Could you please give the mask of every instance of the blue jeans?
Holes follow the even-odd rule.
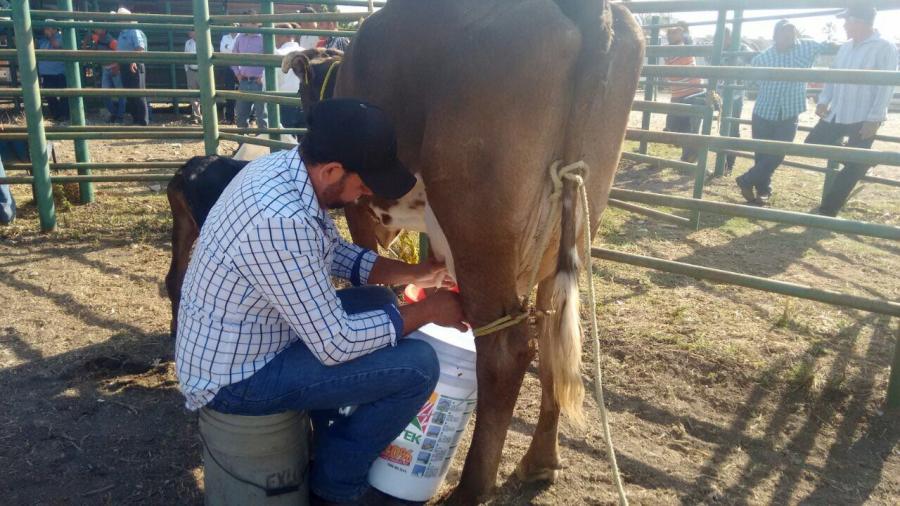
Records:
[[[9,185],[3,184],[0,187],[0,225],[5,225],[9,224],[14,220],[16,213],[16,208],[15,201],[9,190]],[[2,163],[2,159],[0,159],[0,178],[7,177]]]
[[[105,98],[104,101],[107,108],[110,113],[110,119],[114,121],[122,122],[124,117],[126,101],[123,96],[118,98]],[[105,89],[120,89],[124,87],[122,81],[121,73],[114,76],[110,70],[103,67],[101,77],[101,87]]]
[[[786,156],[772,154],[754,153],[754,165],[744,175],[740,176],[740,184],[752,184],[758,193],[772,193],[771,183],[772,176]],[[798,117],[794,116],[783,120],[769,120],[754,114],[752,118],[752,139],[771,140],[789,142],[794,140],[798,127]]]
[[[235,105],[235,113],[237,126],[240,128],[248,128],[251,111],[251,106],[256,118],[256,122],[257,128],[263,129],[267,128],[267,106],[265,102],[254,102],[238,100]],[[263,85],[259,82],[245,79],[239,82],[238,89],[240,91],[259,92],[263,90]]]
[[[439,377],[439,364],[434,350],[425,342],[414,340],[399,340],[396,347],[388,347],[336,366],[323,366],[300,340],[278,354],[275,358],[249,378],[221,389],[207,407],[224,413],[240,415],[265,415],[291,410],[309,410],[314,429],[314,460],[310,476],[311,490],[318,496],[329,501],[353,503],[367,491],[367,471],[383,449],[397,436],[416,414],[434,389]],[[345,311],[351,314],[397,302],[393,292],[383,287],[366,286],[337,291]],[[340,416],[336,409],[350,405],[358,407],[350,416]]]

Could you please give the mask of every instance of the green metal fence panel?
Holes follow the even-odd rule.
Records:
[[[76,126],[84,126],[86,122],[84,104],[81,95],[68,98],[70,113],[70,124]],[[79,90],[81,86],[81,65],[77,62],[73,61],[65,63],[67,85],[69,89]],[[75,161],[85,163],[90,161],[89,148],[86,140],[80,139],[74,141]],[[75,28],[65,28],[62,33],[63,47],[68,50],[74,50],[78,48]],[[92,182],[79,183],[79,199],[81,203],[89,203],[94,201],[94,192]],[[74,10],[72,0],[59,0],[59,9],[66,11],[70,17]],[[89,169],[79,169],[79,175],[90,175]]]
[[[218,127],[218,120],[216,104],[216,95],[214,71],[211,59],[213,52],[213,48],[209,23],[210,16],[207,0],[193,0],[194,11],[195,39],[197,48],[196,61],[198,68],[198,78],[200,89],[203,135],[205,151],[206,155],[214,155],[218,153],[219,134]]]
[[[34,167],[33,190],[38,209],[41,231],[52,231],[56,224],[55,210],[49,173],[49,152],[43,124],[42,105],[38,77],[29,5],[28,0],[13,0],[12,18],[15,24],[15,38],[20,80],[22,89],[26,121],[28,128],[29,153]]]

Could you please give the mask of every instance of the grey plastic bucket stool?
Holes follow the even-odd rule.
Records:
[[[199,413],[199,431],[203,448],[205,487],[205,505],[210,506],[250,506],[254,505],[277,506],[307,506],[309,502],[307,474],[309,463],[309,443],[310,423],[306,413],[291,411],[274,415],[258,416],[245,416],[227,415],[204,407]]]

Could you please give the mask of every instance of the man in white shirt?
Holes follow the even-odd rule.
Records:
[[[195,62],[194,64],[187,64],[184,66],[186,74],[187,88],[193,90],[199,90],[198,70],[198,66]],[[202,118],[199,101],[196,97],[190,100],[191,106],[191,123],[199,123]],[[195,31],[188,31],[188,39],[185,43],[184,50],[185,53],[196,54]]]
[[[300,78],[294,73],[293,69],[288,69],[287,73],[276,71],[277,81],[277,91],[287,91],[297,94],[300,86]],[[305,121],[302,126],[297,123],[302,116],[300,107],[284,105],[278,105],[280,112],[281,124],[283,127],[290,128],[305,126]],[[294,35],[286,34],[288,35],[276,35],[275,39],[276,45],[275,53],[282,56],[289,54],[296,51],[302,51],[304,48],[296,42]],[[275,25],[277,28],[296,29],[291,23],[282,23]]]
[[[215,66],[216,74],[216,82],[220,89],[232,91],[237,88],[237,82],[234,74],[229,67],[225,66]],[[219,104],[219,116],[225,124],[235,124],[235,100],[229,99],[222,104]],[[233,47],[238,34],[237,32],[223,34],[218,48],[221,53],[232,53]],[[235,23],[234,27],[238,27],[238,23]]]
[[[298,40],[299,44],[304,49],[311,49],[316,48],[319,40],[319,37],[315,35],[301,35]],[[317,22],[312,21],[298,23],[300,30],[317,30]],[[317,14],[316,10],[309,6],[306,6],[299,10],[300,13],[305,14]]]
[[[893,92],[892,86],[827,83],[819,97],[815,113],[821,118],[804,142],[812,144],[840,145],[846,136],[846,146],[867,149],[872,146],[876,133],[886,118],[888,108]],[[896,71],[898,63],[898,53],[894,44],[882,38],[874,26],[876,11],[874,7],[853,6],[837,16],[845,19],[845,29],[850,40],[840,47],[832,68],[840,69]],[[863,164],[846,163],[826,191],[818,214],[834,217],[841,210],[857,182],[865,175],[869,167]]]

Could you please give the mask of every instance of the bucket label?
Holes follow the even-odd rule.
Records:
[[[451,397],[434,392],[397,439],[382,452],[381,456],[391,468],[419,477],[430,478],[443,475],[448,469],[455,449],[465,429],[465,422],[475,407],[476,400]]]

